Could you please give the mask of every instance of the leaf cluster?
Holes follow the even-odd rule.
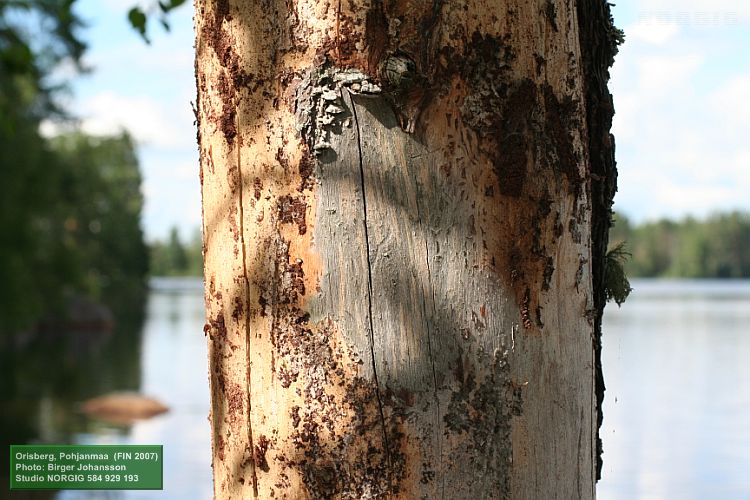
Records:
[[[619,307],[624,303],[632,290],[627,276],[625,272],[625,264],[631,255],[626,251],[624,242],[620,242],[609,249],[606,255],[605,268],[605,288],[606,298],[608,302],[614,300]]]
[[[137,31],[146,43],[150,43],[150,39],[148,36],[148,23],[149,19],[156,18],[165,31],[170,31],[169,16],[170,12],[184,4],[186,0],[168,0],[164,1],[160,0],[145,9],[139,6],[132,7],[128,12],[127,17],[133,29]]]
[[[20,111],[38,119],[53,114],[62,114],[61,109],[56,103],[55,96],[65,86],[51,78],[51,71],[65,61],[80,71],[84,70],[80,60],[87,46],[78,35],[84,25],[73,11],[75,0],[0,0],[0,127],[8,131],[14,126]]]

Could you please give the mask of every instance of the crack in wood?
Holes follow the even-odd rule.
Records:
[[[236,143],[237,153],[237,170],[239,178],[238,196],[239,208],[239,227],[242,264],[245,292],[245,338],[247,406],[247,438],[251,459],[249,460],[253,485],[253,494],[254,498],[258,497],[257,475],[253,453],[254,449],[252,426],[251,356],[251,338],[250,317],[248,303],[250,295],[250,284],[247,266],[247,256],[244,223],[244,203],[243,194],[244,184],[241,159],[242,143],[242,138],[240,134]],[[240,113],[236,113],[236,120],[237,130],[241,130]]]
[[[361,132],[355,104],[352,93],[347,89],[342,90],[342,92],[347,92],[351,106],[356,130],[360,178],[362,194],[363,216],[364,233],[367,258],[368,298],[368,311],[370,346],[371,359],[373,370],[373,376],[376,387],[376,394],[383,433],[385,452],[388,465],[388,479],[389,489],[392,489],[392,475],[393,467],[386,423],[380,393],[380,385],[378,379],[375,355],[373,314],[372,297],[373,293],[372,276],[372,270],[370,256],[370,250],[367,215],[368,213],[366,191],[366,186],[363,161]]]
[[[576,483],[578,495],[578,498],[583,498],[581,494],[581,477],[582,473],[581,468],[581,452],[582,442],[583,426],[579,427],[577,449],[576,458],[577,460],[576,469],[578,473]],[[581,421],[584,417],[582,408],[581,415]]]
[[[440,402],[438,392],[438,386],[435,365],[435,360],[432,349],[432,337],[429,323],[426,328],[428,353],[431,365],[433,378],[434,396],[436,407],[436,418],[437,416],[436,428],[440,428]],[[426,262],[428,283],[432,297],[432,301],[433,317],[437,316],[435,293],[432,281],[432,273],[430,267],[430,258],[429,247],[427,239],[424,239]],[[423,226],[421,211],[421,207],[419,202],[420,194],[418,189],[415,201],[416,203],[417,215],[420,228],[424,227]],[[438,433],[437,453],[439,458],[439,469],[442,473],[442,442],[440,434]],[[426,295],[422,296],[424,318],[428,318],[426,303]],[[445,482],[445,474],[441,474],[442,478],[441,485],[442,492],[441,497],[444,498]]]

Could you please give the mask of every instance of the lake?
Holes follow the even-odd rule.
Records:
[[[118,317],[118,326],[113,334],[88,342],[68,341],[50,346],[43,345],[19,359],[4,359],[2,375],[8,374],[0,391],[3,444],[31,442],[97,444],[160,444],[164,446],[164,491],[65,491],[57,494],[13,492],[10,498],[105,499],[212,499],[211,463],[206,343],[203,331],[204,320],[202,284],[200,279],[154,279],[141,317]],[[116,390],[134,390],[157,399],[171,408],[168,413],[124,427],[91,420],[77,412],[77,403],[86,398]],[[7,470],[7,453],[2,453],[4,462],[0,461],[4,474]],[[6,483],[1,485],[0,498],[8,492]],[[9,399],[8,390],[15,392]]]
[[[134,424],[125,435],[115,432],[100,432],[79,436],[75,441],[85,444],[158,444],[164,445],[164,491],[142,491],[108,492],[104,495],[70,491],[60,493],[57,498],[61,500],[102,498],[111,499],[208,499],[213,498],[209,420],[208,415],[210,407],[209,398],[206,341],[203,331],[205,320],[202,281],[198,279],[157,279],[151,279],[151,290],[146,309],[140,358],[142,378],[139,392],[156,398],[170,407],[170,413]]]
[[[622,308],[609,305],[604,320],[603,359],[607,387],[602,434],[605,449],[603,476],[597,490],[599,499],[750,499],[750,336],[750,281],[666,281],[634,280],[634,292]],[[60,492],[54,499],[207,499],[212,497],[210,457],[209,411],[202,289],[199,279],[155,279],[141,316],[123,322],[112,335],[84,345],[74,342],[39,348],[23,359],[2,359],[0,397],[4,401],[1,416],[3,444],[30,442],[102,444],[164,444],[164,491]],[[106,392],[127,389],[156,397],[171,408],[170,413],[126,427],[89,420],[75,411],[80,400]],[[13,493],[12,498],[29,498],[33,496]],[[32,498],[53,498],[46,493]]]
[[[637,280],[632,283],[634,291],[620,310],[613,304],[606,310],[603,328],[603,363],[606,387],[602,435],[604,447],[604,468],[597,492],[600,500],[651,499],[750,499],[750,281],[655,281]]]

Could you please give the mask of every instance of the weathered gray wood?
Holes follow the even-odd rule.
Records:
[[[545,337],[526,334],[519,318],[520,313],[494,274],[484,265],[479,226],[482,216],[467,192],[472,178],[447,182],[436,167],[442,159],[399,128],[388,104],[383,98],[355,97],[353,103],[343,90],[350,125],[332,138],[333,167],[321,167],[321,204],[318,210],[318,237],[334,244],[321,249],[326,264],[322,282],[330,291],[347,288],[364,297],[360,304],[335,305],[342,297],[333,292],[320,310],[339,310],[338,320],[359,352],[370,352],[374,359],[374,373],[379,383],[390,441],[397,441],[406,424],[423,461],[422,476],[439,478],[419,489],[422,495],[491,495],[502,490],[511,459],[524,478],[537,477],[539,481],[552,481],[559,470],[570,468],[583,479],[590,473],[591,435],[592,401],[566,398],[566,383],[572,392],[576,380],[591,369],[590,328],[580,307],[569,307],[577,279],[570,273],[558,273],[560,293],[546,299],[541,310]],[[478,410],[472,406],[482,383],[484,395],[495,407],[489,428],[477,428],[466,413]],[[537,487],[527,481],[514,485],[520,498],[531,498]],[[558,259],[576,266],[581,255],[563,247]],[[510,454],[511,425],[518,444],[513,458]],[[530,429],[546,437],[529,441]],[[372,343],[360,333],[368,331],[372,320]],[[342,311],[356,309],[363,321]],[[562,445],[572,440],[581,444],[569,449]],[[562,453],[549,455],[557,442]],[[331,227],[345,228],[337,238]],[[571,206],[560,217],[571,217]],[[580,426],[569,427],[569,422],[579,420]],[[364,180],[364,197],[358,183]],[[368,250],[367,262],[360,251]],[[334,218],[329,207],[337,206]],[[546,401],[558,401],[550,408]]]
[[[482,216],[469,194],[472,172],[457,178],[455,183],[444,180],[437,167],[440,158],[398,127],[393,113],[383,98],[355,97],[353,103],[345,89],[341,98],[347,110],[340,133],[331,137],[331,151],[324,153],[319,176],[321,197],[316,224],[316,241],[327,242],[319,250],[325,263],[322,281],[326,303],[316,303],[315,311],[338,311],[333,318],[364,359],[370,354],[375,364],[371,373],[369,359],[364,363],[362,373],[377,378],[389,444],[394,451],[399,449],[398,441],[406,433],[422,459],[422,470],[404,472],[437,478],[420,487],[420,495],[495,495],[507,487],[510,459],[510,436],[514,413],[513,388],[524,391],[534,379],[541,383],[555,373],[535,369],[529,352],[519,351],[517,375],[512,381],[508,355],[517,347],[524,346],[518,310],[484,261],[479,226]],[[555,442],[559,422],[570,421],[549,410],[532,418],[532,425],[546,428],[550,437],[535,447]],[[356,304],[337,292],[343,289],[363,299]],[[472,420],[469,412],[489,411],[485,421]],[[544,396],[559,389],[531,386]],[[528,433],[529,424],[517,422],[522,437]],[[553,459],[551,467],[563,467]],[[540,453],[533,449],[522,456]]]
[[[355,106],[362,147],[362,159],[368,210],[367,218],[373,285],[373,308],[375,331],[375,357],[381,391],[399,395],[410,435],[416,436],[424,465],[419,474],[436,479],[426,483],[419,493],[428,497],[443,496],[450,498],[465,495],[491,496],[500,494],[506,486],[510,412],[502,409],[507,373],[501,346],[510,330],[509,317],[503,291],[487,272],[472,264],[481,261],[476,228],[470,224],[479,217],[465,193],[464,181],[453,183],[442,179],[438,167],[443,155],[430,151],[412,135],[404,133],[398,125],[389,105],[384,99],[358,98]],[[496,397],[498,416],[490,414],[485,425],[468,425],[468,403],[474,383],[491,385],[488,398]]]
[[[320,280],[320,293],[311,298],[310,304],[311,318],[316,323],[331,318],[337,323],[349,342],[364,358],[361,367],[361,375],[369,380],[374,379],[374,371],[369,354],[372,350],[370,329],[369,292],[369,276],[366,231],[366,216],[363,203],[358,135],[348,90],[338,91],[339,103],[344,111],[338,116],[339,122],[336,133],[331,137],[332,146],[320,155],[316,172],[319,194],[315,224],[314,242],[321,259],[324,271]]]

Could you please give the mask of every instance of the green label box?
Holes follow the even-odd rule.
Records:
[[[163,490],[163,447],[159,445],[10,445],[10,490],[70,489],[121,490]]]

